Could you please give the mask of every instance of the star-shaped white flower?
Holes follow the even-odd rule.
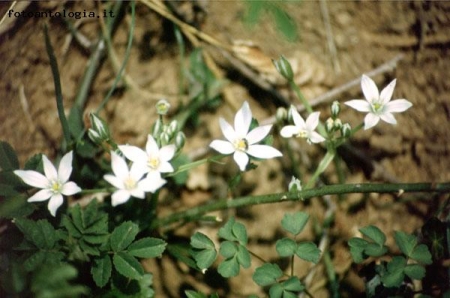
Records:
[[[42,156],[44,170],[45,176],[36,171],[28,170],[17,170],[13,172],[18,176],[27,184],[36,188],[40,188],[42,189],[28,199],[28,202],[33,202],[44,201],[49,199],[48,208],[53,217],[54,215],[55,217],[57,209],[63,204],[63,195],[68,196],[75,194],[81,191],[81,189],[76,183],[68,181],[72,170],[72,161],[73,157],[72,150],[61,159],[59,166],[58,171],[45,155]]]
[[[366,99],[364,100],[360,99],[356,99],[345,102],[345,104],[361,112],[368,112],[364,120],[364,129],[368,129],[376,125],[380,119],[391,124],[396,124],[397,122],[392,113],[397,113],[402,112],[408,109],[412,106],[412,103],[405,99],[390,100],[391,99],[396,82],[396,78],[381,91],[381,95],[373,80],[364,74],[362,77],[361,84],[362,90]]]
[[[145,173],[142,168],[133,164],[130,170],[124,159],[114,152],[111,152],[111,163],[113,172],[116,176],[108,174],[104,175],[104,179],[118,189],[112,195],[112,207],[127,202],[131,196],[142,199],[145,198],[145,192],[154,192],[165,184],[166,180],[162,179],[159,175],[152,176],[152,178],[146,178],[141,180]]]
[[[309,144],[314,143],[319,143],[325,141],[325,138],[318,133],[314,131],[317,127],[319,123],[319,118],[320,112],[314,112],[309,115],[305,122],[295,107],[291,107],[292,118],[295,125],[288,125],[282,128],[280,132],[281,136],[285,138],[289,138],[294,136],[296,137],[305,138]]]
[[[161,176],[161,173],[167,173],[172,172],[175,170],[169,162],[174,156],[176,149],[176,145],[169,145],[159,148],[153,136],[148,135],[148,139],[146,145],[146,151],[134,146],[126,145],[122,145],[118,148],[124,153],[125,157],[137,164],[136,165],[144,170],[144,173],[148,172],[150,176]]]
[[[261,159],[267,159],[282,156],[282,153],[273,147],[266,145],[258,145],[256,144],[265,138],[268,134],[272,126],[273,125],[267,125],[256,128],[249,132],[252,119],[252,114],[248,103],[245,101],[242,107],[235,116],[234,123],[234,128],[226,121],[222,118],[218,119],[222,132],[227,140],[215,140],[211,142],[210,147],[223,154],[232,154],[241,171],[244,171],[249,161],[249,155]]]

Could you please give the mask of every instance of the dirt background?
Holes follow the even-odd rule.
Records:
[[[450,2],[442,1],[381,1],[325,1],[329,13],[332,41],[336,48],[336,54],[330,54],[323,9],[318,1],[282,3],[298,26],[300,40],[288,42],[279,32],[267,13],[256,26],[250,27],[242,21],[248,9],[242,1],[200,1],[171,3],[181,17],[198,25],[199,29],[225,44],[230,45],[238,41],[253,42],[263,60],[284,55],[296,63],[298,80],[306,97],[313,98],[354,79],[399,55],[403,57],[395,68],[373,78],[380,88],[396,78],[397,84],[393,98],[406,98],[415,105],[409,110],[396,116],[398,126],[381,123],[373,129],[358,133],[352,144],[376,170],[367,169],[359,159],[345,166],[348,182],[382,181],[421,182],[450,181],[450,142],[450,83],[448,79],[450,34]],[[66,111],[70,110],[89,57],[89,52],[73,40],[65,24],[59,19],[6,18],[0,29],[0,75],[0,138],[8,142],[17,150],[22,165],[32,154],[42,152],[54,158],[62,138],[54,96],[54,85],[43,38],[42,25],[47,22],[59,65]],[[138,2],[132,52],[125,72],[136,86],[116,93],[101,115],[108,120],[117,142],[143,145],[154,118],[154,103],[162,97],[168,98],[175,110],[181,99],[178,95],[180,61],[172,30],[168,30],[168,22],[142,3]],[[363,280],[356,275],[356,267],[352,265],[345,241],[358,234],[358,228],[374,223],[388,235],[388,245],[393,245],[392,230],[416,232],[424,221],[437,213],[440,197],[426,196],[354,195],[338,199],[332,197],[331,204],[335,210],[335,222],[329,231],[328,244],[344,295],[355,296],[363,290]],[[205,43],[204,47],[210,52],[219,69],[228,79],[226,99],[218,109],[200,114],[198,127],[189,130],[189,136],[184,152],[197,157],[213,138],[221,137],[218,121],[219,115],[230,121],[244,100],[248,100],[255,118],[262,120],[274,115],[278,104],[268,93],[260,90],[243,77],[215,47]],[[251,280],[251,274],[260,263],[254,259],[250,269],[227,281],[219,279],[212,270],[205,275],[193,272],[168,257],[146,264],[154,275],[157,297],[179,297],[183,289],[193,288],[207,292],[216,291],[223,297],[242,297],[252,294],[265,295]],[[250,249],[267,259],[276,259],[274,241],[283,235],[279,222],[286,211],[306,210],[319,226],[330,206],[325,199],[312,199],[308,204],[292,203],[253,207],[234,212],[238,219],[246,224],[250,239]],[[205,166],[192,171],[187,186],[176,201],[169,194],[162,195],[161,212],[165,214],[227,195],[226,180],[238,169],[229,158],[229,166]],[[236,194],[264,194],[284,191],[290,179],[289,158],[260,162],[257,170],[247,174]],[[107,58],[95,80],[84,109],[86,114],[96,108],[110,87],[116,74],[111,60]],[[51,1],[47,2],[19,3],[15,10],[49,10],[96,11],[108,3]],[[309,264],[297,261],[294,270],[302,278],[312,272],[309,288],[314,297],[328,297],[327,280],[321,263],[312,270]],[[315,147],[301,141],[293,143],[304,174],[316,165],[322,153]],[[118,28],[112,41],[120,62],[124,55],[131,18],[128,14]],[[96,40],[100,31],[99,20],[85,18],[78,21],[79,30],[90,40]],[[194,223],[175,232],[181,236],[188,236],[197,229],[212,236],[218,228]],[[354,126],[362,121],[364,115],[343,107],[341,118]],[[358,86],[338,95],[335,99],[343,101],[363,97]],[[297,101],[280,82],[272,85],[292,102]],[[311,223],[301,239],[317,240]],[[324,177],[326,183],[337,183],[331,168]],[[327,104],[318,107],[323,121],[329,114]],[[1,2],[0,16],[4,15],[11,3]],[[411,203],[396,203],[403,197],[417,199]],[[260,73],[264,67],[252,70]],[[274,145],[282,146],[277,139]]]

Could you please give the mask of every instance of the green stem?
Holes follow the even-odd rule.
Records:
[[[63,99],[59,71],[57,61],[51,43],[50,38],[48,34],[48,28],[46,23],[44,26],[44,32],[46,48],[49,59],[54,81],[55,90],[57,107],[58,114],[61,124],[65,141],[67,145],[71,145],[71,136],[68,122],[64,112]]]
[[[332,195],[356,193],[373,193],[426,192],[442,192],[446,193],[450,192],[450,183],[410,183],[388,184],[376,184],[369,183],[365,184],[345,184],[329,185],[311,189],[306,189],[299,192],[292,193],[288,192],[256,196],[247,196],[235,198],[231,200],[224,198],[217,201],[172,214],[166,217],[155,220],[151,227],[152,229],[169,225],[179,221],[192,221],[196,220],[200,217],[209,212],[223,210],[233,208],[241,208],[246,206],[263,204],[276,203],[287,201],[295,201],[304,200],[325,195]]]
[[[316,170],[313,174],[313,175],[308,182],[305,187],[305,189],[308,189],[312,187],[316,181],[320,174],[324,172],[335,156],[335,151],[333,150],[328,150],[326,154],[321,161],[318,166]]]

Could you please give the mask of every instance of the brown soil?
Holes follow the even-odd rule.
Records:
[[[184,2],[177,7],[186,19],[199,17],[202,31],[225,44],[231,44],[239,40],[252,41],[266,57],[275,58],[284,55],[298,62],[299,81],[306,98],[312,98],[354,79],[401,54],[402,58],[395,69],[373,78],[380,87],[397,78],[394,98],[406,98],[415,105],[405,113],[397,115],[398,125],[379,124],[373,129],[359,133],[353,143],[376,167],[376,171],[363,173],[362,165],[352,165],[347,177],[348,182],[382,181],[433,182],[450,181],[450,145],[450,83],[448,79],[450,34],[450,2],[403,2],[327,1],[332,37],[337,50],[335,56],[330,55],[320,2],[291,2],[284,4],[298,26],[300,41],[286,42],[267,15],[252,29],[241,21],[247,9],[243,2],[231,1],[194,2],[205,10],[201,13],[195,12],[191,2]],[[54,85],[43,38],[42,25],[47,22],[59,65],[66,110],[70,110],[89,57],[88,52],[71,39],[69,31],[60,19],[7,18],[0,28],[0,46],[1,66],[0,95],[2,106],[0,110],[1,139],[7,141],[17,150],[22,166],[27,157],[40,152],[54,157],[62,138],[54,96]],[[143,145],[154,118],[154,103],[162,97],[167,97],[175,109],[179,102],[177,97],[180,63],[177,47],[167,22],[142,3],[138,3],[134,42],[126,73],[137,87],[117,92],[101,115],[109,121],[117,142]],[[330,232],[333,261],[340,279],[356,291],[361,290],[362,282],[352,269],[346,241],[359,233],[357,228],[374,223],[388,235],[388,245],[393,245],[392,230],[417,231],[426,219],[435,214],[440,200],[432,196],[407,204],[396,204],[402,198],[376,194],[368,196],[353,195],[340,200],[333,198],[337,208],[335,223]],[[205,44],[222,73],[232,74],[226,87],[227,99],[215,112],[201,113],[198,126],[189,135],[185,152],[191,154],[208,145],[211,139],[222,136],[217,122],[219,115],[229,120],[245,99],[249,101],[255,117],[262,120],[274,115],[277,105],[268,94],[249,84],[215,47]],[[150,271],[155,274],[155,288],[159,297],[179,297],[180,287],[190,286],[206,292],[217,290],[221,297],[239,297],[253,294],[265,295],[251,280],[251,273],[261,263],[254,259],[251,267],[236,278],[216,284],[211,283],[213,272],[204,278],[199,274],[189,275],[186,268],[167,257],[158,262],[149,262]],[[306,210],[319,224],[326,211],[325,204],[318,198],[307,204],[291,203],[255,207],[236,211],[236,215],[248,228],[251,249],[267,259],[275,258],[274,240],[281,236],[280,221],[285,211]],[[168,202],[161,212],[165,213],[199,204],[214,196],[223,197],[226,193],[226,178],[237,170],[230,159],[230,166],[201,167],[191,173],[188,187],[182,191],[180,200]],[[247,174],[237,194],[266,194],[285,190],[290,178],[279,174],[288,168],[288,158],[275,161],[260,162],[257,170]],[[95,109],[111,86],[116,74],[111,60],[107,59],[95,80],[84,110],[85,114]],[[52,10],[95,11],[106,3],[53,1],[23,5],[31,10],[48,9]],[[298,142],[299,158],[303,172],[315,164],[320,152],[303,142]],[[113,43],[119,62],[124,55],[130,22],[128,16],[118,28]],[[328,297],[323,265],[319,265],[310,285],[313,297]],[[80,19],[79,30],[88,38],[94,41],[100,31],[98,19]],[[176,233],[187,237],[196,229],[213,236],[217,228],[198,224],[185,227]],[[343,107],[341,118],[355,126],[362,121],[364,115]],[[343,101],[363,97],[358,85],[334,99]],[[295,267],[297,275],[304,277],[310,269],[309,264],[297,262]],[[336,183],[337,179],[331,169],[327,174],[328,183]],[[281,93],[290,96],[283,84],[273,83]],[[8,11],[9,2],[0,4],[0,16]],[[312,224],[302,237],[313,240]],[[329,113],[328,105],[323,105],[321,119],[325,120]],[[288,99],[295,103],[295,96]]]

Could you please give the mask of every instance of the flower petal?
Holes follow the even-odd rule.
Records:
[[[141,188],[140,190],[137,186],[136,188],[129,190],[130,195],[136,198],[143,199],[145,198],[145,193]]]
[[[114,207],[120,204],[122,204],[128,201],[130,197],[130,195],[129,191],[120,189],[122,190],[118,190],[112,194],[112,198],[111,205]]]
[[[395,79],[385,87],[381,92],[380,96],[380,100],[383,105],[388,103],[391,100],[392,96],[396,83],[396,79]]]
[[[296,126],[301,129],[304,129],[306,126],[306,124],[303,118],[299,113],[295,107],[291,107],[293,121],[295,125]]]
[[[172,144],[171,145],[163,146],[159,151],[160,160],[163,161],[168,161],[172,159],[175,154],[176,150],[176,146]]]
[[[65,183],[62,188],[61,193],[64,195],[69,196],[77,193],[81,191],[82,190],[76,183],[72,182],[68,181],[70,182]]]
[[[18,176],[27,184],[34,187],[41,188],[45,188],[49,186],[49,181],[45,176],[40,173],[36,171],[26,170],[15,170],[14,173]]]
[[[123,189],[125,188],[124,185],[123,180],[122,180],[115,176],[109,174],[105,174],[103,178],[109,183],[115,187],[115,188],[119,189]]]
[[[247,101],[246,100],[241,108],[236,114],[234,122],[234,128],[238,138],[245,138],[249,130],[252,119],[252,114],[249,105]]]
[[[158,154],[159,150],[159,148],[155,140],[152,135],[149,134],[148,137],[146,145],[146,149],[147,155],[151,155]]]
[[[221,140],[214,140],[209,146],[215,150],[222,154],[230,154],[234,152],[235,152],[235,150],[234,146],[230,142]]]
[[[223,134],[228,141],[233,142],[238,138],[238,137],[235,131],[231,125],[226,121],[222,118],[219,118],[219,124]]]
[[[58,178],[58,174],[56,169],[54,166],[44,154],[42,157],[44,172],[46,177],[51,181],[55,180]]]
[[[29,202],[34,202],[45,201],[49,199],[53,194],[53,193],[51,190],[47,189],[42,189],[36,193],[26,201]]]
[[[379,91],[376,85],[373,80],[369,77],[363,74],[361,82],[361,87],[364,95],[366,99],[369,103],[372,103],[379,100]]]
[[[266,145],[250,145],[246,153],[254,157],[264,159],[268,159],[276,157],[281,157],[282,153],[276,149],[270,146]]]
[[[64,183],[68,181],[71,173],[72,172],[72,168],[73,152],[71,151],[66,154],[63,157],[60,162],[58,170],[58,178],[61,183]]]
[[[386,112],[395,113],[402,112],[410,108],[413,104],[407,100],[405,99],[399,99],[391,101],[385,105],[385,110]]]
[[[162,161],[161,160],[157,170],[158,171],[161,173],[169,173],[174,172],[174,168],[173,167],[169,162]]]
[[[285,138],[289,138],[293,136],[298,134],[300,131],[300,130],[297,126],[289,125],[284,127],[283,127],[280,132],[280,135]]]
[[[388,123],[393,124],[397,124],[397,122],[393,115],[391,113],[387,112],[384,113],[379,115],[382,120]]]
[[[369,112],[371,111],[371,107],[369,102],[365,101],[366,100],[354,99],[356,100],[351,100],[344,103],[346,105],[351,107],[356,110],[360,112]]]
[[[272,125],[265,125],[263,126],[257,127],[251,131],[250,131],[246,137],[246,139],[249,145],[254,144],[262,140],[267,136],[269,132],[272,127]]]
[[[126,158],[134,162],[146,164],[147,162],[148,156],[146,152],[140,148],[136,147],[137,146],[125,145],[120,145],[119,148],[122,152]]]
[[[52,215],[53,216],[57,215],[56,214],[57,209],[63,204],[63,197],[60,193],[56,193],[58,194],[55,194],[51,197],[49,202],[48,205],[48,209]]]
[[[380,118],[380,117],[374,114],[370,113],[369,113],[365,116],[364,123],[365,124],[364,129],[366,130],[373,127],[374,126],[379,122]]]
[[[111,155],[111,164],[113,172],[114,172],[115,176],[122,180],[126,179],[129,175],[129,171],[128,166],[123,158],[114,152],[112,150]]]
[[[133,163],[130,170],[129,175],[130,177],[136,181],[140,180],[142,178],[144,174],[148,172],[148,168],[147,166],[143,166],[137,163]]]
[[[241,171],[245,171],[247,165],[249,161],[249,158],[247,154],[241,151],[235,151],[233,158],[238,165]]]
[[[314,132],[311,132],[309,136],[308,141],[312,143],[318,143],[322,142],[326,140],[323,136],[318,133],[313,131]]]
[[[306,129],[310,131],[315,130],[319,123],[319,120],[320,112],[312,112],[308,117],[306,121]]]
[[[153,193],[163,186],[167,181],[166,180],[159,177],[153,176],[155,177],[148,177],[144,179],[138,183],[138,188],[141,189],[146,192],[151,192]]]

